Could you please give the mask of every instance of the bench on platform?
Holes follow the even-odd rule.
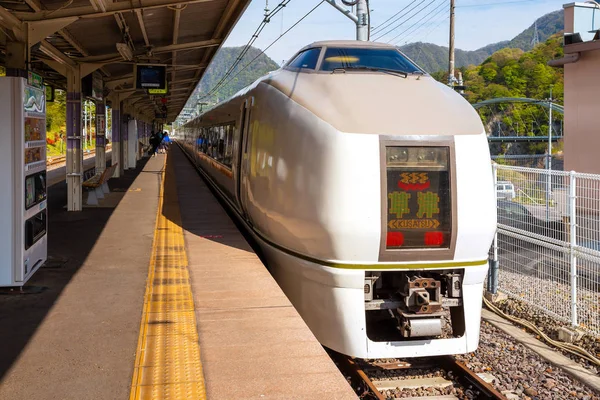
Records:
[[[105,196],[103,195],[110,193],[110,190],[108,186],[108,181],[113,175],[118,163],[116,163],[105,169],[102,173],[96,174],[82,183],[83,187],[88,190],[88,194],[86,202],[87,205],[98,205],[99,199],[103,199]]]

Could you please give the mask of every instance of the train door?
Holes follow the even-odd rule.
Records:
[[[238,153],[238,159],[236,171],[237,172],[236,187],[236,195],[238,206],[247,219],[248,217],[246,206],[247,176],[249,157],[248,149],[250,138],[251,128],[250,130],[251,109],[253,101],[253,97],[244,100],[241,108],[240,129],[240,137],[238,142],[240,146]]]

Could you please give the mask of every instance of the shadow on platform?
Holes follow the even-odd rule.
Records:
[[[217,195],[213,192],[182,151],[177,145],[172,145],[167,160],[164,186],[166,191],[177,191],[177,196],[165,196],[169,198],[178,200],[178,207],[172,207],[165,201],[163,205],[162,214],[168,219],[181,226],[185,230],[197,236],[231,247],[251,253],[255,252],[239,232],[235,222],[235,218],[220,201]],[[190,184],[199,186],[195,188],[189,188]]]
[[[86,208],[81,212],[68,212],[64,207],[67,201],[67,184],[63,181],[50,187],[48,191],[48,251],[49,261],[35,273],[24,288],[42,288],[41,292],[28,294],[8,294],[4,290],[0,296],[0,380],[2,380],[28,344],[61,294],[78,272],[95,245],[107,222],[113,213],[116,201],[113,208]],[[149,159],[142,159],[135,169],[126,171],[123,177],[109,179],[110,191],[127,192]],[[44,359],[38,362],[45,363]]]

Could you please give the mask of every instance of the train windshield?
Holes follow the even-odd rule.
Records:
[[[394,71],[402,73],[423,73],[423,71],[409,60],[396,49],[388,48],[348,48],[328,47],[320,68],[323,71],[333,71],[337,69],[348,69],[381,70]]]

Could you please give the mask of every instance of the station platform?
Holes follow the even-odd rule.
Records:
[[[213,195],[178,147],[172,145],[169,155],[143,159],[135,170],[126,171],[123,177],[109,180],[110,189],[121,197],[114,207],[92,208],[71,214],[62,208],[66,202],[66,186],[64,181],[51,186],[49,192],[49,262],[32,277],[23,294],[2,291],[0,299],[0,399],[304,399],[356,399],[355,394]]]

